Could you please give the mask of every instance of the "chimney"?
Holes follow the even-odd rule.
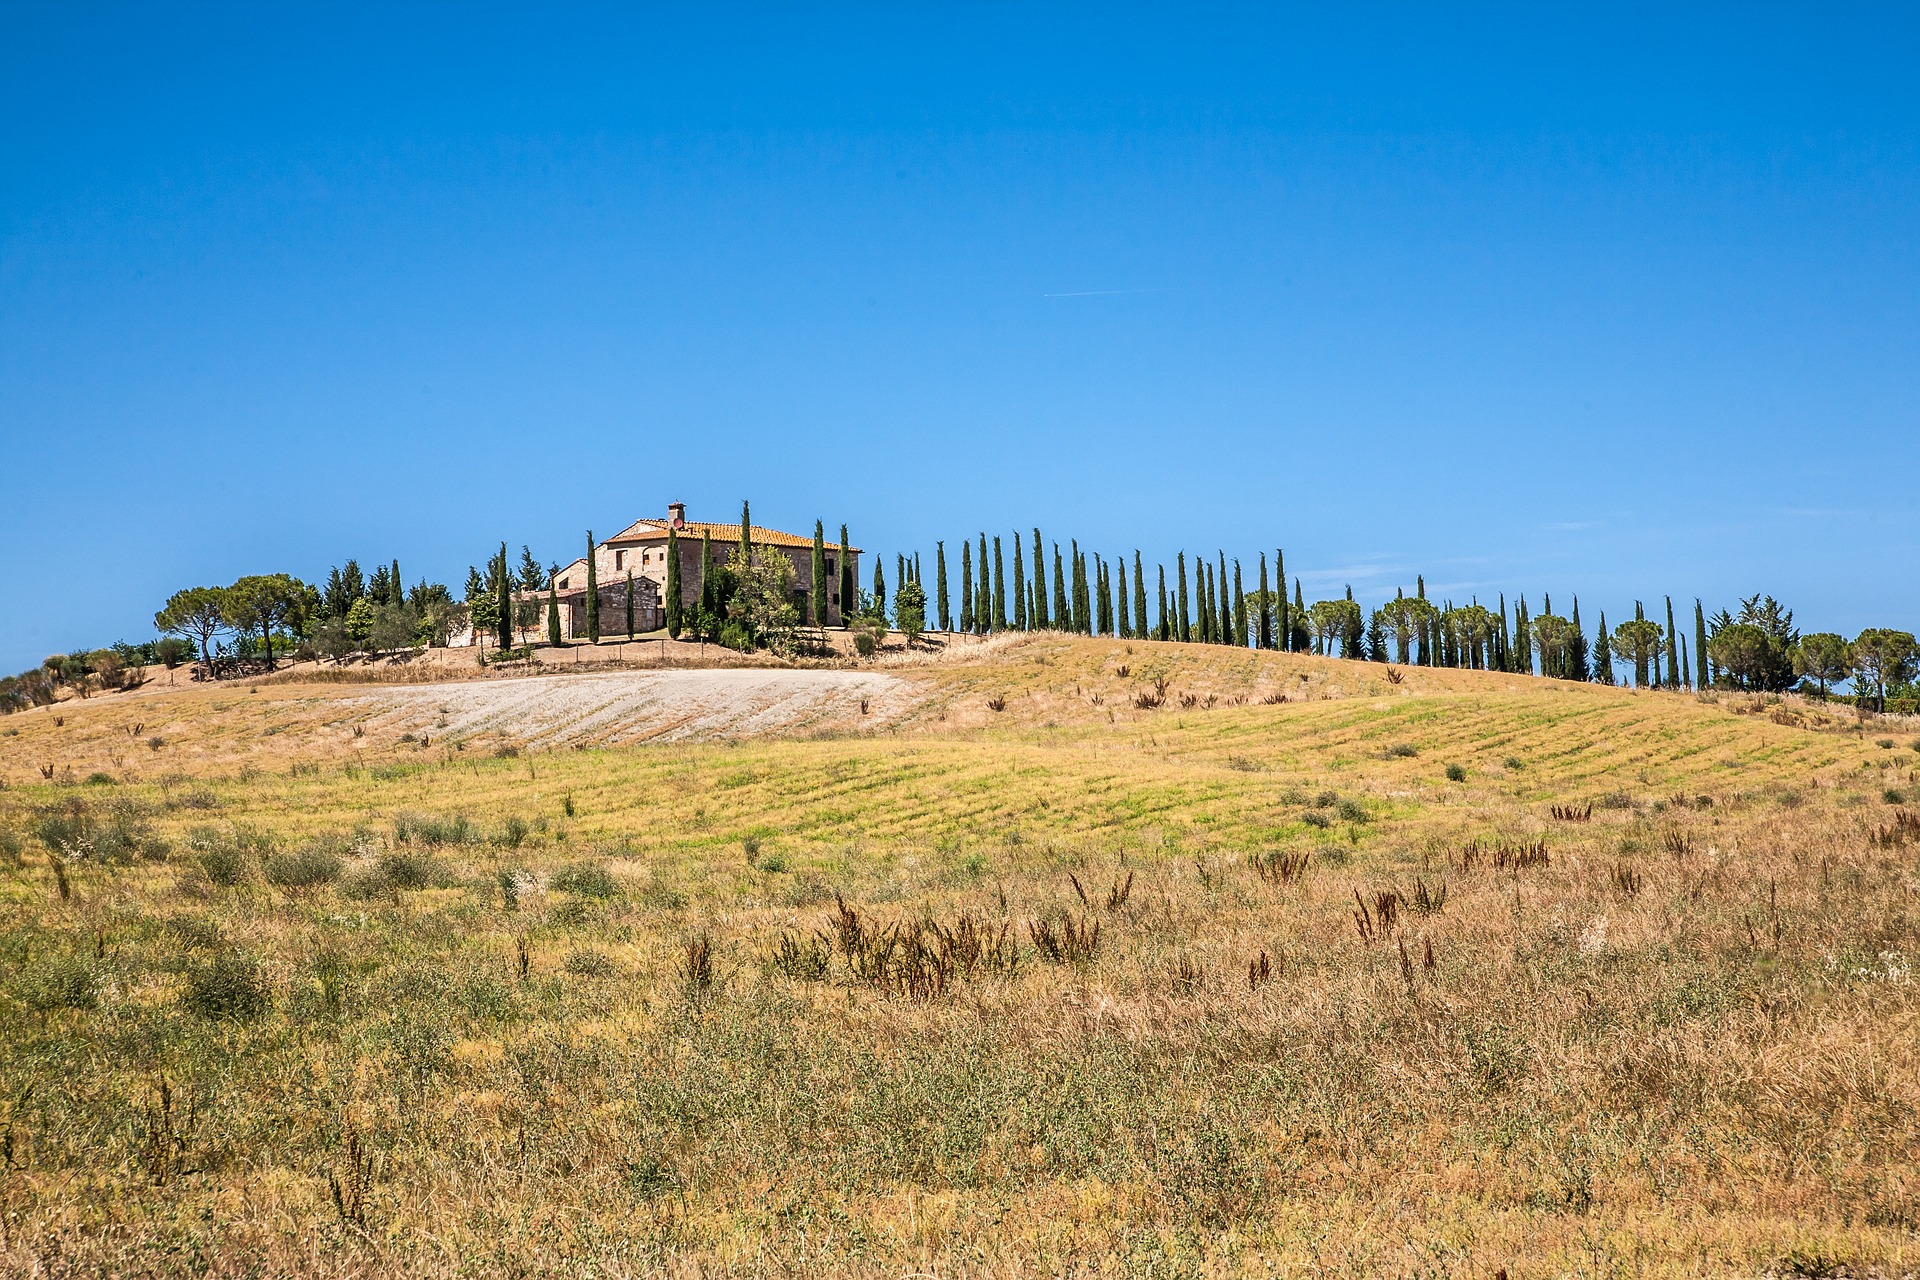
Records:
[[[668,503],[669,524],[673,529],[685,528],[685,504],[680,502]]]

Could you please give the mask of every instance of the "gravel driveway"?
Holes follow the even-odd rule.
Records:
[[[479,735],[499,736],[530,745],[706,740],[873,728],[902,716],[923,696],[910,681],[882,673],[738,668],[532,677],[401,687],[368,694],[353,701],[370,708],[383,728],[457,738]]]

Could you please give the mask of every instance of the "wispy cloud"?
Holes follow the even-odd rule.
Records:
[[[1166,292],[1164,288],[1133,288],[1127,289],[1095,290],[1042,293],[1044,298],[1067,298],[1117,296]]]

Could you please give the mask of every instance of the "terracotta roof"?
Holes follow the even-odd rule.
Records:
[[[641,519],[607,540],[603,544],[665,538],[668,530],[667,519]],[[716,543],[738,542],[739,523],[719,523],[686,521],[678,531],[682,537],[699,538],[703,532],[709,534]],[[758,526],[751,526],[751,539],[754,544],[806,549],[811,549],[813,539]],[[831,541],[826,543],[828,551],[837,550],[839,543]],[[851,553],[860,554],[860,548],[850,547]]]

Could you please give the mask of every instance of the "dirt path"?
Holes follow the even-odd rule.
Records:
[[[718,669],[617,673],[396,687],[371,692],[350,700],[373,711],[372,722],[382,728],[456,739],[478,735],[499,736],[529,745],[701,740],[879,727],[905,714],[924,694],[913,682],[881,673],[802,670]]]

